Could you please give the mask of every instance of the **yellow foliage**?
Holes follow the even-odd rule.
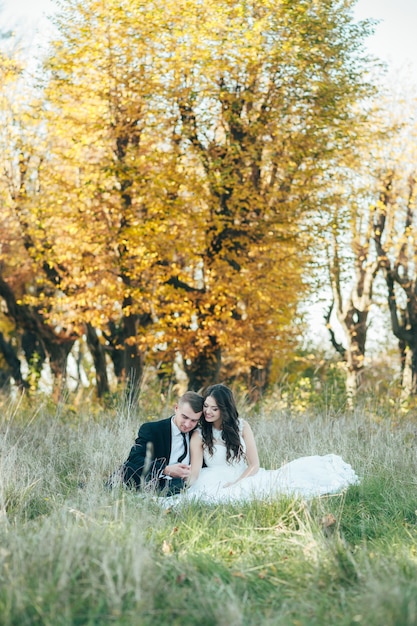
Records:
[[[192,359],[205,350],[221,348],[225,364],[246,373],[252,365],[265,367],[274,352],[292,340],[289,332],[296,308],[307,287],[302,277],[309,259],[312,233],[305,226],[319,208],[322,171],[337,154],[335,136],[351,123],[346,113],[361,89],[338,53],[338,46],[349,48],[353,33],[342,31],[340,9],[323,0],[316,3],[278,3],[271,0],[202,2],[198,0],[105,0],[68,0],[57,15],[57,35],[45,64],[44,106],[34,103],[33,120],[39,120],[40,145],[31,139],[30,175],[9,199],[13,243],[20,259],[29,259],[41,281],[29,296],[32,305],[41,304],[51,321],[82,327],[85,322],[108,331],[110,321],[126,325],[134,320],[136,331],[124,338],[125,344],[153,350],[163,343]],[[323,32],[338,36],[337,46]]]

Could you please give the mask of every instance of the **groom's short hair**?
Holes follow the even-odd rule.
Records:
[[[182,395],[179,399],[178,404],[181,405],[188,403],[191,407],[194,413],[202,412],[203,408],[203,396],[202,396],[196,392],[192,391],[188,391]]]

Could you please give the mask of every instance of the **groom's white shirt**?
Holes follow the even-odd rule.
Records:
[[[168,461],[168,465],[175,464],[178,462],[178,459],[182,454],[184,450],[184,444],[182,434],[178,427],[176,425],[172,417],[171,424],[171,453]],[[189,441],[190,443],[189,434],[190,433],[186,433],[187,445],[187,454],[182,463],[186,464],[190,464]]]

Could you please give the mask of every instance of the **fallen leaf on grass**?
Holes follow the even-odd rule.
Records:
[[[176,584],[181,584],[185,582],[187,578],[186,574],[178,574],[176,578]]]
[[[165,540],[164,539],[162,546],[162,551],[164,554],[168,554],[172,553],[173,549],[172,544]]]
[[[334,515],[332,514],[326,514],[321,520],[321,525],[323,530],[326,535],[328,535],[334,532],[336,528],[337,521]]]

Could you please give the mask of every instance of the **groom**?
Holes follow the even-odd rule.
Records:
[[[127,485],[139,489],[148,484],[152,485],[164,495],[172,495],[181,491],[185,486],[185,481],[190,473],[190,459],[189,444],[191,431],[196,428],[203,411],[203,397],[194,392],[189,391],[180,397],[175,407],[174,415],[166,419],[155,422],[147,422],[141,425],[138,435],[127,459],[121,469],[122,480]]]

